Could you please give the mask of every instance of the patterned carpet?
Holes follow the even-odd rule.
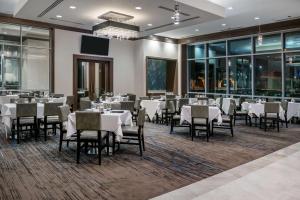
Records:
[[[271,131],[266,133],[255,127],[248,127],[240,125],[235,127],[235,137],[231,137],[229,133],[223,133],[215,134],[208,144],[203,138],[197,138],[193,143],[184,128],[177,128],[177,133],[169,135],[169,127],[147,123],[145,129],[146,151],[143,158],[139,157],[138,150],[136,146],[121,146],[121,151],[114,156],[103,156],[102,166],[97,165],[97,157],[93,155],[86,156],[82,153],[81,164],[77,165],[75,161],[75,146],[71,145],[69,149],[65,145],[62,153],[58,153],[58,136],[53,137],[46,142],[42,141],[22,141],[20,145],[12,144],[6,141],[4,133],[0,134],[0,199],[106,199],[139,200],[151,198],[187,185],[250,161],[300,141],[300,125],[293,125],[287,129],[281,127],[281,132]]]

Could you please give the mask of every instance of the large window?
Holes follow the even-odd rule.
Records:
[[[300,32],[293,32],[291,33],[286,33],[285,36],[285,48],[288,50],[300,50]]]
[[[209,57],[215,57],[226,56],[226,42],[224,41],[221,42],[211,43],[208,44],[208,51]]]
[[[189,88],[191,92],[205,92],[205,60],[201,59],[203,60],[192,60],[188,62],[189,68]]]
[[[205,48],[204,44],[198,44],[200,45],[190,46],[189,45],[188,54],[188,58],[191,59],[195,59],[204,58],[205,56]]]
[[[295,97],[299,98],[300,96],[300,53],[290,53],[292,54],[287,54],[285,60],[286,64],[285,65],[285,95],[288,97]]]
[[[260,45],[256,36],[255,38],[255,51],[256,53],[271,52],[277,52],[281,50],[282,48],[281,35],[279,34],[275,34],[277,35],[268,35],[263,37],[262,45],[261,43]]]
[[[281,54],[271,54],[269,55],[259,55],[254,57],[255,69],[254,77],[255,77],[254,81],[255,85],[255,95],[262,96],[276,96],[281,97],[282,93],[282,74],[281,69],[282,63]]]
[[[251,54],[252,52],[251,38],[248,38],[244,39],[232,40],[228,42],[228,49],[229,55],[238,55]]]
[[[226,59],[224,58],[217,58],[213,59],[209,59],[208,64],[208,92],[211,93],[226,93],[227,82],[226,81]]]
[[[50,85],[49,80],[50,74],[49,70],[50,66],[50,37],[49,30],[25,26],[6,24],[0,24],[0,53],[1,57],[0,68],[0,90],[49,90]]]
[[[250,55],[245,57],[233,57],[229,58],[228,66],[229,68],[229,90],[230,94],[251,95],[252,93],[251,85],[252,81],[252,75],[251,77],[252,72],[251,65],[251,59]]]

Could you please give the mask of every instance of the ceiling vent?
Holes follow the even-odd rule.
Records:
[[[43,17],[45,15],[57,6],[65,0],[57,0],[53,3],[38,15],[38,17]]]

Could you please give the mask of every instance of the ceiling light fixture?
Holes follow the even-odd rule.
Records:
[[[195,29],[196,32],[199,32],[199,29]]]
[[[136,10],[142,10],[142,7],[136,6],[138,7],[135,7]]]
[[[180,23],[180,11],[178,2],[176,2],[173,15],[171,18],[172,19],[174,24],[177,25],[181,24]]]
[[[76,9],[76,6],[71,5],[69,8],[72,9]]]
[[[233,7],[228,7],[228,10],[233,10]]]
[[[224,23],[221,25],[224,27],[227,25]]]
[[[60,15],[56,15],[56,18],[62,18],[62,16]]]
[[[253,19],[257,20],[260,20],[260,17],[256,17]]]
[[[259,46],[263,45],[263,36],[261,32],[261,25],[260,22],[258,27],[259,29],[257,40]],[[257,20],[261,19],[258,17],[255,17],[259,19],[255,19]]]
[[[149,27],[153,26],[153,24],[149,23],[151,24],[148,24]]]

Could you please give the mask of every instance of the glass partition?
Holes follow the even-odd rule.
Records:
[[[188,49],[188,58],[191,59],[195,59],[204,58],[206,56],[205,53],[205,45],[203,44],[199,44],[197,45],[189,46]]]
[[[251,38],[244,38],[246,39],[241,39],[228,41],[228,51],[229,55],[240,55],[251,54],[252,52]]]
[[[291,54],[286,54],[285,59],[285,96],[288,97],[295,97],[299,98],[300,96],[300,53],[289,53]]]
[[[253,94],[252,93],[252,88],[251,84],[252,82],[252,78],[251,73],[252,75],[251,61],[251,57],[249,56],[245,56],[247,57],[233,57],[229,58],[228,64],[229,70],[229,90],[230,94],[249,95]]]
[[[282,48],[281,35],[279,34],[275,34],[277,35],[268,35],[263,37],[263,39],[262,44],[259,44],[257,37],[253,38],[255,39],[255,51],[256,53],[273,52],[277,52],[281,50]]]
[[[209,59],[208,62],[208,93],[226,93],[226,88],[227,84],[226,77],[226,59],[224,58],[217,58],[213,59]]]
[[[211,43],[208,44],[208,53],[209,57],[217,57],[226,56],[226,42],[224,41],[221,42]]]
[[[255,56],[254,59],[255,66],[254,71],[255,95],[262,96],[275,96],[279,97],[282,96],[282,79],[281,64],[282,60],[281,58],[281,54],[272,54],[268,55],[263,55]]]
[[[285,36],[285,48],[288,50],[300,50],[300,32],[292,32],[290,33],[286,33]]]
[[[195,92],[205,92],[205,61],[207,61],[203,59],[201,60],[192,60],[188,62],[189,72],[189,78],[190,76],[189,83],[189,87],[190,91]]]

